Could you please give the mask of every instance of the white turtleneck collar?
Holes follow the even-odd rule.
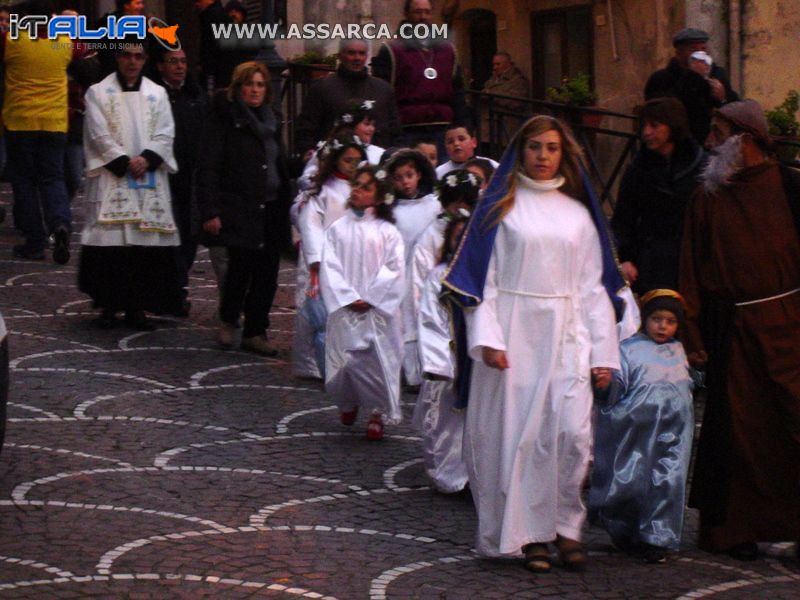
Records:
[[[532,190],[541,192],[557,190],[565,183],[565,179],[562,175],[558,175],[554,178],[549,180],[535,180],[529,177],[519,170],[517,174],[519,180],[522,185]]]

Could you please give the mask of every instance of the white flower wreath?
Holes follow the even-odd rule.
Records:
[[[474,173],[470,172],[468,175],[468,179],[471,185],[476,186],[478,185],[477,179]]]
[[[446,184],[450,187],[456,187],[458,184],[458,179],[456,175],[449,175],[445,180]]]
[[[472,215],[468,209],[462,207],[458,209],[458,213],[463,217],[468,218]]]
[[[354,117],[350,114],[348,113],[341,116],[341,121],[345,123],[352,123]]]
[[[361,108],[365,110],[371,110],[375,104],[375,100],[371,100],[367,99],[369,100],[364,100],[362,103]]]
[[[390,206],[394,203],[395,197],[392,193],[386,193],[384,197],[384,204]]]
[[[381,169],[382,170],[378,170],[375,174],[375,178],[378,180],[382,181],[386,178],[386,174],[387,175],[385,170]]]

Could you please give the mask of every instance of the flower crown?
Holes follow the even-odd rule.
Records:
[[[387,179],[388,174],[384,168],[379,167],[372,165],[366,161],[361,161],[356,168],[361,169],[367,169],[380,184],[385,184]],[[388,206],[394,205],[396,198],[393,192],[386,192],[383,196],[383,203]]]
[[[316,147],[320,157],[327,157],[328,155],[341,149],[346,145],[354,145],[363,149],[367,149],[367,146],[361,139],[354,135],[352,138],[352,144],[349,142],[344,143],[342,139],[336,138],[328,140],[322,140],[318,142]]]
[[[366,113],[372,110],[376,100],[363,100],[361,103],[353,106],[347,112],[342,114],[336,121],[336,125],[346,124],[349,125],[354,125],[356,113]]]
[[[447,187],[451,188],[455,188],[461,185],[468,185],[477,188],[480,186],[478,179],[474,173],[464,170],[458,170],[458,171],[450,173],[439,182],[438,187],[440,189]]]

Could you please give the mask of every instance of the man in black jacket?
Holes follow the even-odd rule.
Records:
[[[183,303],[179,316],[188,316],[190,305],[188,298],[188,275],[194,261],[197,248],[197,244],[193,230],[192,208],[194,183],[201,143],[201,135],[207,112],[206,96],[188,75],[188,65],[184,50],[170,51],[163,50],[156,55],[156,66],[158,73],[157,82],[165,88],[169,97],[175,128],[173,151],[178,167],[178,172],[170,175],[169,180],[174,218],[180,234],[181,243],[176,253],[178,268],[183,296]]]
[[[689,59],[693,52],[706,51],[709,38],[708,33],[699,29],[687,28],[673,35],[673,45],[675,49],[675,55],[666,67],[655,72],[649,77],[644,90],[645,100],[668,96],[679,98],[685,106],[692,135],[701,146],[708,136],[712,111],[726,103],[740,99],[738,94],[732,90],[725,70],[717,65],[713,65],[707,78],[689,68]]]
[[[234,68],[240,63],[251,59],[254,53],[236,45],[242,42],[233,38],[227,40],[217,39],[214,35],[213,25],[220,24],[233,24],[233,21],[221,4],[221,0],[196,0],[195,5],[199,13],[201,32],[200,60],[203,74],[202,86],[206,89],[218,89],[225,88],[229,85]]]
[[[304,100],[301,114],[297,118],[295,132],[296,146],[299,153],[304,154],[313,149],[318,141],[324,138],[332,127],[337,117],[355,103],[365,100],[374,100],[372,111],[376,126],[373,142],[376,146],[389,147],[400,132],[398,115],[394,94],[390,85],[381,79],[369,75],[366,66],[368,48],[365,41],[357,39],[342,42],[338,55],[340,63],[336,72],[329,77],[317,80],[311,84]]]

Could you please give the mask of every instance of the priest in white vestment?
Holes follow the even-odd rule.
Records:
[[[80,289],[91,296],[95,305],[103,311],[95,323],[104,329],[115,326],[117,311],[124,311],[126,324],[137,329],[153,329],[152,323],[145,315],[145,311],[160,314],[180,311],[180,289],[174,253],[180,241],[172,211],[168,174],[178,171],[173,152],[174,124],[167,94],[162,87],[141,75],[146,57],[142,44],[125,44],[117,55],[117,71],[89,88],[85,96],[84,147],[87,167],[86,222],[81,238],[82,249],[79,276]]]

